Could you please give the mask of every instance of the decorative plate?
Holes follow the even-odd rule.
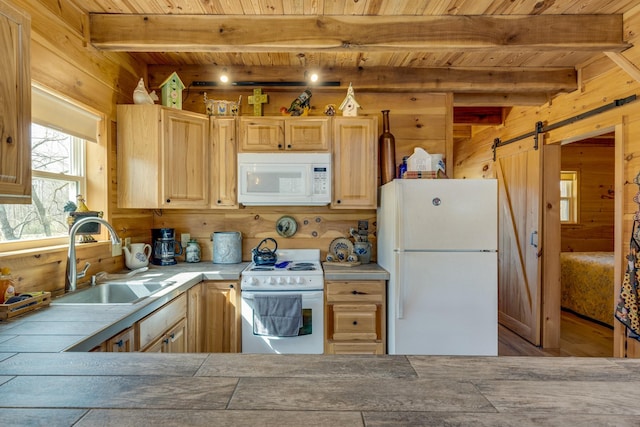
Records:
[[[279,235],[283,237],[291,237],[296,233],[297,229],[297,223],[293,217],[287,216],[282,216],[276,223],[276,230]]]
[[[346,238],[335,238],[330,244],[329,249],[329,253],[333,255],[335,260],[342,262],[347,261],[348,256],[353,253],[354,246],[352,242]]]

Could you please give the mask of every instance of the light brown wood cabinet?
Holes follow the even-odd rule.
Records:
[[[186,208],[193,209],[208,208],[210,192],[209,177],[210,153],[208,117],[204,115],[165,107],[158,105],[117,105],[117,134],[118,206],[122,208]]]
[[[182,294],[173,300],[136,323],[135,327],[138,340],[138,347],[141,351],[186,352],[188,347],[187,336],[187,294]]]
[[[142,351],[147,352],[178,353],[183,353],[187,352],[187,322],[186,318],[183,318],[169,330],[154,342],[150,344]]]
[[[325,281],[325,354],[386,354],[386,289],[385,281]]]
[[[284,150],[295,151],[306,151],[325,152],[331,149],[330,117],[241,117],[239,122],[240,132],[240,143],[239,152],[275,152]]]
[[[240,294],[238,282],[214,281],[206,281],[189,289],[189,352],[226,352],[235,353],[241,351],[241,339]]]
[[[334,117],[333,128],[333,147],[332,151],[333,171],[333,187],[331,209],[376,209],[377,205],[378,164],[377,133],[378,128],[377,117]]]
[[[30,16],[0,0],[0,82],[0,177],[0,203],[26,204],[31,203],[31,94],[30,63]]]
[[[113,336],[105,342],[106,346],[104,351],[111,352],[133,352],[137,350],[135,336],[135,327],[130,327]]]
[[[211,207],[216,208],[238,208],[237,195],[237,152],[236,121],[234,117],[230,117],[218,118],[210,117],[210,138],[212,142],[211,175]]]

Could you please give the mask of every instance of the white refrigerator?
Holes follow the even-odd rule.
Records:
[[[387,296],[387,334],[389,354],[427,355],[497,355],[498,348],[497,267],[498,214],[497,193],[497,181],[492,179],[396,179],[380,187],[380,204],[377,214],[377,262],[390,273]]]

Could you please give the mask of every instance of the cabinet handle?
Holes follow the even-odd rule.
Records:
[[[120,348],[124,345],[124,343],[122,339],[120,339],[117,343],[116,341],[116,345]]]
[[[164,345],[165,344],[168,344],[169,343],[169,339],[167,338],[163,340]]]
[[[13,140],[11,136],[9,136],[6,138],[6,142],[9,144],[13,143]]]
[[[364,292],[360,292],[356,290],[353,290],[352,293],[354,295],[360,295],[364,294]]]

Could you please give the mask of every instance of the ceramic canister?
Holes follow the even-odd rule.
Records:
[[[228,264],[240,263],[242,260],[242,237],[241,232],[231,231],[229,232],[216,232],[212,233],[211,238],[213,242],[213,263]]]

